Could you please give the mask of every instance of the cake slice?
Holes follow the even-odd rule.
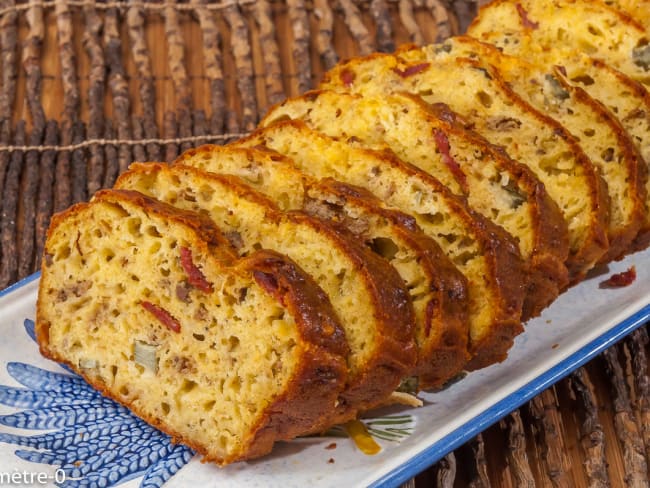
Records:
[[[469,57],[495,67],[514,91],[537,109],[555,118],[577,138],[586,154],[599,170],[607,182],[610,202],[610,217],[608,230],[609,250],[601,258],[602,263],[621,257],[630,250],[630,246],[640,230],[649,228],[650,223],[646,207],[649,202],[646,189],[647,167],[621,123],[603,104],[590,96],[583,88],[573,85],[565,76],[566,71],[556,66],[547,67],[542,64],[529,63],[520,58],[504,54],[494,46],[467,36],[460,36],[446,40],[443,44],[427,46],[421,49],[427,54],[423,57],[418,47],[399,53],[407,58],[412,51],[417,59],[442,60]]]
[[[212,174],[187,166],[150,163],[134,165],[116,181],[116,187],[135,190],[180,208],[205,214],[217,223],[242,255],[248,255],[261,248],[274,250],[288,256],[316,281],[328,297],[344,330],[350,349],[348,360],[348,381],[338,403],[322,426],[343,422],[355,417],[360,410],[366,410],[384,402],[399,385],[402,379],[412,373],[416,362],[413,309],[408,292],[396,271],[384,260],[338,230],[317,219],[300,212],[283,213],[266,197],[248,186],[237,176]]]
[[[319,180],[298,169],[292,160],[267,149],[209,145],[185,151],[175,162],[215,173],[232,174],[241,177],[248,185],[266,195],[286,211],[300,209],[330,222],[342,225],[375,252],[387,260],[397,270],[409,291],[415,312],[416,337],[418,360],[414,374],[418,379],[418,387],[422,389],[438,388],[460,372],[468,360],[467,284],[465,279],[442,251],[437,243],[419,229],[413,217],[386,206],[377,198],[365,190],[330,179]],[[241,145],[251,142],[244,140]]]
[[[442,105],[430,107],[417,98],[404,94],[365,97],[329,91],[324,91],[289,101],[268,115],[262,125],[285,116],[302,120],[315,129],[325,134],[359,142],[366,146],[381,147],[386,145],[402,159],[431,174],[467,198],[469,205],[484,216],[502,227],[516,239],[522,258],[527,262],[528,290],[523,309],[523,321],[537,314],[555,299],[568,282],[567,270],[564,264],[568,254],[567,226],[556,204],[550,199],[541,183],[528,168],[513,161],[502,151],[488,143],[476,134],[461,127],[455,114]],[[299,131],[289,125],[283,128],[287,133],[284,137],[296,136],[308,139],[315,137],[307,130]]]
[[[635,21],[640,25],[645,27],[647,33],[650,33],[650,0],[603,0],[605,4],[615,8],[630,16]]]
[[[466,34],[484,40],[483,33],[499,33],[501,38],[499,45],[504,47],[504,52],[511,54],[511,46],[521,43],[537,47],[541,52],[549,48],[563,50],[567,52],[577,51],[587,53],[593,58],[602,59],[632,78],[646,85],[650,85],[650,38],[645,27],[625,13],[602,2],[590,0],[555,0],[551,2],[542,2],[535,0],[496,0],[482,8],[468,29]]]
[[[267,454],[276,440],[287,440],[311,430],[332,410],[345,383],[347,347],[344,333],[326,297],[313,280],[288,259],[269,251],[260,251],[238,260],[213,223],[195,214],[180,211],[134,192],[117,190],[98,192],[91,203],[78,204],[53,217],[47,238],[38,295],[36,334],[43,355],[68,365],[100,391],[130,408],[138,416],[201,453],[205,459],[222,465]]]
[[[419,95],[429,104],[445,103],[464,118],[467,126],[478,132],[492,143],[503,146],[511,157],[528,166],[544,184],[547,192],[560,208],[568,225],[570,248],[567,264],[573,284],[582,279],[607,251],[608,243],[606,234],[609,210],[606,184],[575,138],[557,121],[537,110],[516,94],[496,70],[468,58],[439,61],[429,60],[422,49],[419,54],[410,52],[408,61],[396,55],[377,55],[355,59],[337,66],[327,74],[322,87],[378,96],[386,92],[405,91]]]
[[[469,346],[472,357],[468,365],[468,369],[476,369],[504,359],[516,335],[522,331],[520,316],[525,292],[524,264],[515,241],[509,234],[469,208],[464,199],[455,195],[435,178],[412,165],[406,164],[388,150],[378,151],[356,147],[308,130],[305,125],[287,121],[288,126],[295,125],[297,132],[284,128],[276,133],[272,124],[238,143],[255,145],[261,143],[291,158],[299,169],[318,178],[328,177],[366,189],[388,205],[412,216],[423,231],[434,239],[468,281],[469,304],[468,308],[470,335]]]
[[[483,33],[481,38],[488,38],[491,42],[495,42],[498,49],[508,48],[508,52],[527,59],[535,59],[537,63],[543,63],[550,66],[557,65],[556,74],[574,86],[583,90],[592,98],[605,105],[618,120],[646,164],[650,164],[650,95],[643,85],[610,66],[604,61],[591,58],[578,51],[568,52],[564,49],[556,49],[550,46],[541,51],[539,47],[525,43],[516,43],[498,44],[508,38],[503,38],[501,32]],[[631,251],[645,249],[650,243],[649,215],[646,209],[646,219],[630,247]],[[650,179],[646,178],[645,189],[646,195],[650,195]]]

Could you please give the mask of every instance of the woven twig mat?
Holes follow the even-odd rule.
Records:
[[[476,2],[429,0],[290,0],[282,1],[252,0],[209,2],[73,1],[19,2],[0,0],[0,289],[37,270],[45,233],[51,214],[86,199],[101,187],[110,187],[119,173],[135,160],[172,160],[184,149],[205,142],[223,143],[252,129],[270,105],[312,87],[337,60],[378,50],[391,52],[399,43],[430,43],[463,31],[476,11]],[[650,385],[647,362],[648,336],[644,327],[411,481],[409,486],[496,486],[648,486],[648,455],[650,451]]]

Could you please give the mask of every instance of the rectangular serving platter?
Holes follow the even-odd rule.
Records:
[[[525,332],[518,337],[506,361],[472,373],[440,392],[419,394],[425,405],[419,408],[394,407],[370,413],[366,421],[382,450],[374,456],[364,455],[345,435],[304,438],[277,444],[272,454],[261,459],[220,468],[200,462],[200,458],[165,446],[166,438],[157,443],[163,454],[148,451],[148,461],[137,460],[138,446],[99,447],[94,461],[112,450],[123,454],[98,466],[94,476],[107,479],[107,485],[184,487],[188,486],[251,487],[275,487],[398,486],[497,421],[650,319],[650,251],[646,250],[599,269],[578,285],[565,292],[539,317],[526,324]],[[57,458],[38,448],[17,445],[16,438],[58,431],[61,427],[38,429],[47,419],[26,428],[5,425],[19,413],[34,410],[34,406],[5,399],[12,392],[25,389],[25,384],[16,380],[15,368],[21,364],[58,373],[61,378],[70,374],[58,365],[41,357],[36,344],[29,333],[29,322],[34,319],[39,275],[33,275],[0,293],[0,325],[4,337],[0,344],[0,392],[0,478],[7,472],[45,473],[51,486],[57,481]],[[635,266],[637,277],[629,286],[613,289],[600,289],[599,284],[612,274],[627,270]],[[91,465],[87,448],[82,443],[66,449],[69,462],[78,448],[78,466]],[[85,486],[84,476],[92,476],[88,474],[74,478],[68,476],[63,486]],[[48,417],[47,408],[38,415]]]

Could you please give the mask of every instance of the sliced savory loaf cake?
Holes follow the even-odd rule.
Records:
[[[255,138],[238,142],[241,147],[229,146],[207,145],[186,151],[174,162],[215,173],[238,175],[253,188],[268,196],[284,210],[302,209],[311,214],[344,226],[375,252],[388,260],[401,276],[410,294],[415,313],[416,335],[418,358],[415,374],[418,378],[418,387],[423,389],[439,387],[460,372],[468,360],[467,284],[465,279],[442,251],[437,243],[419,229],[413,217],[387,207],[373,195],[363,189],[329,179],[319,180],[298,169],[291,159],[262,147],[248,148],[242,146],[253,142]]]
[[[180,208],[206,214],[220,227],[242,255],[248,255],[261,248],[270,249],[286,255],[294,261],[317,282],[328,296],[343,328],[350,348],[348,380],[336,406],[321,426],[345,421],[355,417],[359,410],[366,410],[383,402],[397,388],[404,377],[412,373],[416,360],[413,310],[409,295],[396,271],[385,261],[357,242],[322,221],[299,212],[282,213],[273,202],[247,185],[239,177],[209,173],[187,166],[150,163],[131,165],[130,170],[120,176],[115,187],[135,190]]]
[[[528,265],[529,290],[524,304],[523,315],[524,320],[536,315],[557,297],[568,281],[565,261],[568,255],[567,226],[557,206],[546,193],[544,187],[529,169],[517,163],[476,134],[460,127],[455,114],[443,106],[430,107],[417,98],[404,94],[365,97],[330,91],[325,91],[290,100],[269,114],[262,125],[285,116],[302,120],[315,129],[329,136],[340,137],[367,145],[381,147],[385,144],[403,160],[426,171],[466,196],[470,206],[484,216],[502,227],[516,239],[521,254]],[[313,134],[287,125],[285,137],[313,138]]]
[[[148,422],[201,453],[206,460],[224,464],[267,454],[276,440],[287,440],[311,430],[333,407],[345,383],[348,348],[342,328],[322,290],[290,260],[270,251],[257,252],[238,260],[213,223],[195,214],[180,211],[132,191],[109,190],[98,192],[91,203],[78,204],[53,217],[45,246],[36,317],[36,334],[43,355],[70,366],[104,394],[119,401]]]
[[[645,27],[623,12],[600,1],[588,0],[554,0],[546,2],[535,0],[496,0],[481,8],[466,33],[480,39],[489,40],[482,35],[487,34],[491,37],[496,33],[501,40],[497,43],[504,48],[504,52],[511,54],[511,45],[522,43],[537,47],[541,52],[549,48],[588,53],[591,57],[604,60],[627,75],[647,86],[650,86],[650,39]]]
[[[525,294],[524,265],[515,240],[501,228],[470,209],[464,199],[455,195],[435,178],[412,165],[406,164],[388,150],[378,151],[356,147],[308,130],[305,125],[295,122],[286,125],[298,129],[274,131],[275,124],[262,129],[239,143],[256,144],[261,143],[291,158],[298,168],[318,178],[327,177],[364,188],[389,205],[413,216],[422,230],[435,240],[468,281],[470,336],[469,348],[472,355],[468,368],[475,369],[504,359],[516,335],[522,331],[520,316]]]
[[[504,54],[494,46],[467,36],[460,36],[446,40],[443,44],[424,47],[428,59],[454,59],[460,57],[468,57],[495,66],[514,91],[537,109],[555,118],[575,136],[591,161],[596,165],[607,182],[610,201],[610,217],[608,231],[609,251],[601,257],[601,263],[622,257],[628,251],[639,230],[648,225],[646,207],[648,195],[646,191],[647,167],[621,123],[603,104],[593,98],[581,87],[572,85],[558,66],[547,67],[542,64],[532,64],[520,58]]]
[[[605,182],[573,136],[557,121],[535,109],[512,90],[495,69],[468,58],[461,58],[445,61],[429,60],[427,50],[407,50],[408,59],[393,55],[375,55],[351,60],[332,69],[326,77],[322,87],[376,95],[389,91],[407,91],[419,95],[428,103],[445,103],[465,118],[467,126],[477,131],[492,143],[503,146],[511,157],[527,165],[544,184],[547,192],[560,208],[568,225],[570,245],[570,253],[567,264],[572,282],[577,282],[587,273],[609,248],[606,233],[609,209]]]

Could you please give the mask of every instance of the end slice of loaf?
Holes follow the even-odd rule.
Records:
[[[426,49],[408,51],[408,60],[394,55],[378,55],[354,59],[335,68],[329,73],[323,87],[376,95],[388,91],[407,91],[419,95],[428,103],[445,103],[465,118],[467,125],[495,144],[503,146],[511,157],[528,166],[544,184],[547,192],[560,208],[568,225],[570,244],[570,253],[567,264],[572,282],[577,282],[595,265],[608,248],[606,233],[609,209],[605,182],[573,136],[557,121],[538,111],[515,93],[494,69],[483,66],[477,61],[466,58],[442,61],[430,58]]]
[[[399,273],[409,291],[415,312],[418,361],[414,374],[418,377],[418,386],[423,389],[439,387],[459,373],[468,360],[467,284],[465,279],[442,251],[437,243],[419,229],[413,217],[389,208],[367,191],[330,179],[319,180],[298,169],[292,160],[274,151],[259,147],[243,148],[254,139],[239,141],[240,147],[208,145],[186,151],[174,163],[195,167],[209,172],[236,175],[245,180],[247,184],[269,197],[284,210],[302,209],[329,222],[342,225],[375,252],[387,260]]]
[[[204,459],[223,464],[267,454],[276,440],[287,440],[311,430],[332,409],[345,383],[347,346],[343,330],[321,289],[292,262],[276,253],[262,251],[240,261],[220,238],[216,226],[198,215],[182,212],[131,191],[100,191],[91,203],[79,204],[53,217],[46,241],[38,299],[36,333],[43,355],[69,365],[99,390],[130,408],[138,416],[204,455]]]
[[[568,254],[567,226],[557,205],[547,194],[543,185],[527,167],[512,160],[503,151],[488,143],[477,134],[463,129],[455,114],[445,106],[429,106],[417,97],[401,93],[367,97],[323,90],[309,104],[309,96],[290,102],[270,113],[262,124],[289,113],[295,119],[293,111],[308,111],[302,118],[309,126],[329,136],[340,137],[374,147],[388,146],[403,160],[433,175],[451,189],[465,196],[472,208],[502,227],[516,239],[522,256],[528,265],[529,291],[524,302],[523,315],[524,320],[536,315],[555,299],[568,282],[568,273],[564,264]]]
[[[505,52],[511,55],[510,46],[521,43],[537,46],[537,50],[544,51],[548,48],[589,53],[592,57],[605,60],[622,72],[645,85],[650,87],[650,40],[645,27],[623,12],[607,5],[603,2],[590,0],[555,0],[551,2],[542,2],[535,0],[497,0],[483,7],[467,30],[467,34],[480,39],[484,39],[483,34],[501,33],[502,44]]]
[[[275,131],[276,124],[263,128],[242,143],[257,144],[261,143],[291,158],[298,168],[318,178],[327,177],[364,188],[389,205],[413,216],[422,230],[435,240],[468,281],[471,360],[467,368],[475,369],[504,359],[516,335],[522,331],[520,317],[525,291],[524,265],[517,246],[512,237],[503,230],[469,208],[464,199],[455,195],[437,179],[417,168],[402,161],[389,151],[377,151],[356,147],[310,130],[303,124],[292,121]],[[287,102],[290,107],[304,99],[306,109],[312,106],[315,94]],[[303,113],[292,112],[299,119]]]
[[[610,202],[610,215],[608,231],[609,249],[601,258],[601,262],[607,262],[621,257],[630,250],[630,246],[640,230],[646,226],[648,219],[646,209],[648,195],[646,190],[647,174],[646,164],[636,149],[632,140],[616,117],[600,102],[589,95],[583,88],[574,85],[565,77],[566,70],[555,66],[546,66],[542,63],[529,63],[522,58],[506,55],[494,46],[467,36],[461,36],[447,39],[443,44],[424,47],[428,59],[454,59],[460,57],[470,57],[495,67],[514,91],[537,109],[555,118],[574,135],[587,155],[600,171],[607,183]]]
[[[408,293],[396,271],[386,262],[360,244],[319,220],[299,212],[282,213],[273,202],[234,176],[209,173],[187,166],[150,163],[134,165],[116,181],[116,187],[132,189],[183,209],[204,213],[221,227],[243,256],[260,248],[273,250],[288,256],[316,281],[327,295],[345,332],[350,347],[348,381],[336,407],[321,426],[325,427],[354,418],[358,412],[382,403],[399,385],[401,380],[412,372],[416,361],[413,308]]]

